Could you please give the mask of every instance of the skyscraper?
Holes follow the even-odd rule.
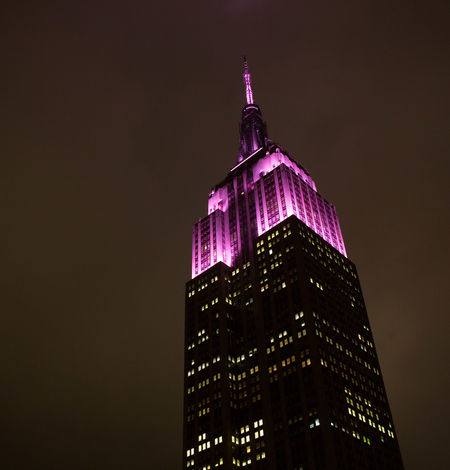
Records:
[[[291,470],[332,469],[403,469],[401,457],[355,265],[348,259],[335,207],[320,195],[311,176],[287,151],[269,139],[260,108],[254,102],[248,65],[244,59],[245,104],[240,125],[240,143],[237,162],[224,179],[211,190],[208,201],[208,214],[194,225],[192,235],[192,278],[186,285],[183,468],[201,470],[238,468]]]

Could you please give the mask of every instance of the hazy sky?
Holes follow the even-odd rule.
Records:
[[[0,168],[1,207],[0,384],[0,457],[4,470],[180,469],[181,460],[184,303],[184,285],[190,274],[191,226],[206,213],[208,189],[221,180],[237,159],[239,114],[244,103],[241,55],[248,55],[255,100],[261,106],[270,137],[287,149],[313,175],[320,193],[337,207],[349,256],[358,268],[406,469],[445,468],[449,460],[449,270],[449,56],[450,1],[267,1],[90,1],[10,2],[0,10],[1,87]]]

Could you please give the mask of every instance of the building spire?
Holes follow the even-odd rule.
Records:
[[[242,110],[242,119],[240,125],[240,144],[238,162],[242,161],[259,149],[264,146],[267,138],[267,129],[262,117],[261,111],[258,105],[254,104],[253,95],[251,85],[251,79],[246,58],[244,55],[244,71],[243,75],[245,87],[246,99],[246,103]]]
[[[251,78],[250,74],[248,70],[248,63],[246,58],[245,56],[243,57],[244,61],[244,72],[243,76],[245,85],[246,96],[246,100],[247,104],[252,104],[254,103],[253,99],[253,95],[251,85]]]

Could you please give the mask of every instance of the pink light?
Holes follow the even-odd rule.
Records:
[[[252,104],[254,103],[253,99],[253,95],[251,85],[251,79],[250,74],[248,70],[248,64],[245,56],[244,59],[244,72],[243,76],[246,89],[246,100],[247,104]]]

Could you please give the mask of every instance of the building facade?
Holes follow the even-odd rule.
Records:
[[[284,149],[269,139],[259,106],[254,104],[248,65],[244,60],[244,79],[246,98],[240,125],[240,144],[237,163],[223,180],[210,191],[208,203],[208,214],[194,225],[192,236],[192,278],[186,285],[183,468],[200,470],[241,468],[283,470],[340,469],[403,469],[402,461],[355,265],[348,259],[335,207],[319,194],[313,178]]]

